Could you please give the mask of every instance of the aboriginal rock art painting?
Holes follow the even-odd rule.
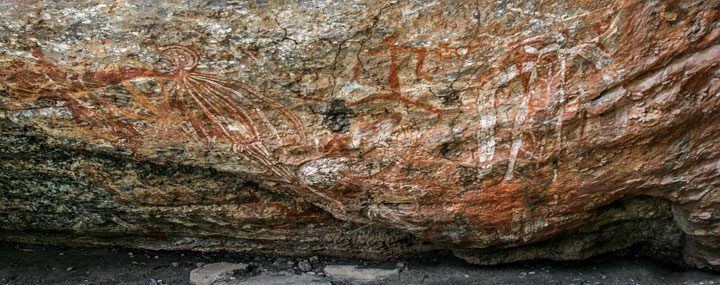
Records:
[[[113,67],[90,72],[81,72],[51,63],[39,48],[34,50],[31,60],[18,59],[0,64],[0,102],[6,110],[31,108],[41,102],[70,114],[75,124],[88,134],[122,146],[137,147],[135,142],[143,137],[183,136],[210,147],[225,146],[248,162],[259,166],[270,181],[278,181],[295,191],[332,203],[335,210],[344,208],[332,189],[351,188],[362,181],[363,187],[393,188],[387,184],[412,185],[397,191],[406,191],[411,202],[454,182],[436,182],[430,175],[420,180],[409,173],[422,173],[422,167],[448,170],[447,179],[480,180],[495,169],[493,176],[509,182],[515,178],[516,164],[546,161],[562,148],[563,113],[569,97],[582,91],[582,81],[613,76],[606,69],[614,60],[601,41],[617,33],[616,22],[610,21],[592,37],[575,38],[569,28],[499,37],[483,34],[461,42],[444,41],[431,45],[401,43],[396,36],[384,36],[373,42],[377,47],[359,50],[348,69],[344,88],[362,92],[340,92],[323,97],[303,96],[286,96],[327,106],[324,119],[311,118],[313,122],[321,122],[328,130],[319,146],[316,131],[308,138],[307,124],[290,108],[238,81],[198,70],[200,55],[190,47],[174,45],[156,47],[157,55],[172,67],[169,71],[151,67]],[[443,139],[445,130],[432,127],[438,124],[452,126],[453,118],[461,115],[475,118],[461,122],[462,135],[469,138],[471,147],[447,160],[437,160],[455,146],[469,143],[460,136],[435,150],[416,150],[428,145],[422,141]],[[386,102],[404,106],[403,111],[391,110],[374,114],[371,120],[352,119],[363,116],[373,106],[380,106]],[[158,87],[149,91],[139,90],[133,82],[139,80]],[[303,155],[288,155],[286,149],[289,145],[302,147]],[[108,96],[120,88],[127,96]],[[284,156],[295,156],[293,163],[285,163]],[[365,86],[379,87],[370,92],[362,91]],[[420,166],[415,162],[425,160],[427,165]],[[355,143],[360,139],[366,140],[366,145]]]
[[[509,154],[509,165],[504,179],[512,179],[515,162],[522,147],[528,151],[528,159],[533,160],[533,155],[542,153],[532,149],[543,146],[555,146],[559,149],[562,143],[562,115],[567,93],[576,92],[566,89],[572,65],[586,66],[591,74],[600,73],[612,60],[609,54],[597,40],[577,43],[573,44],[567,33],[560,31],[536,35],[501,44],[503,52],[502,56],[486,61],[470,73],[470,80],[461,88],[468,91],[460,95],[473,94],[469,90],[488,91],[490,96],[481,96],[476,99],[477,109],[481,116],[478,137],[478,159],[480,163],[492,161],[494,149],[493,135],[498,115],[498,106],[512,102],[515,106],[516,112],[511,118],[511,144]],[[536,142],[532,131],[527,128],[536,128],[538,124],[550,124],[555,133],[554,141]],[[513,81],[521,83],[519,90],[506,92],[505,87]],[[470,53],[472,48],[492,49],[498,46],[482,46],[466,47]],[[457,56],[458,49],[445,46],[444,48]],[[535,146],[523,146],[526,139],[535,142]],[[520,95],[513,97],[513,92]]]
[[[0,69],[0,75],[7,90],[2,102],[10,108],[20,109],[41,100],[61,103],[60,109],[67,109],[78,126],[84,127],[89,134],[96,135],[112,142],[119,142],[132,145],[133,140],[144,134],[130,121],[137,120],[151,121],[160,127],[188,123],[192,134],[200,141],[210,144],[229,144],[233,151],[263,166],[275,176],[290,181],[295,181],[293,172],[277,164],[268,146],[289,138],[293,143],[303,145],[307,140],[304,126],[298,117],[273,100],[239,82],[210,74],[194,71],[199,61],[198,53],[188,47],[172,45],[156,47],[160,57],[172,65],[173,70],[169,73],[147,68],[122,68],[93,72],[80,73],[59,67],[48,61],[39,49],[33,51],[34,63],[14,61]],[[101,95],[105,87],[120,86],[134,79],[152,79],[162,83],[158,98],[151,100],[148,95],[136,90],[132,95],[133,102],[143,108],[121,108],[112,99]],[[126,89],[133,89],[131,85],[125,85]],[[131,109],[142,109],[141,113]]]
[[[475,134],[476,146],[471,158],[459,161],[463,166],[478,169],[478,179],[492,171],[493,165],[505,160],[504,180],[513,180],[516,161],[521,160],[527,162],[546,160],[562,148],[563,114],[569,96],[577,97],[582,91],[582,81],[601,80],[615,76],[607,67],[614,62],[611,54],[602,44],[603,39],[611,38],[618,32],[617,17],[612,17],[605,23],[594,25],[595,33],[594,37],[574,38],[572,29],[566,28],[532,34],[505,35],[501,38],[485,34],[474,37],[461,43],[441,42],[433,46],[419,46],[415,43],[400,44],[395,37],[389,36],[376,41],[380,48],[364,51],[358,54],[356,65],[352,69],[353,79],[345,86],[352,86],[358,84],[387,86],[388,91],[384,94],[367,96],[349,102],[348,106],[365,105],[382,100],[398,102],[430,116],[452,116],[459,113],[476,117]],[[366,68],[372,60],[375,67],[382,61],[387,61],[386,71]],[[404,84],[397,74],[402,68],[406,70]],[[502,142],[504,150],[498,155],[497,149]]]
[[[180,129],[189,134],[196,140],[210,146],[229,145],[232,152],[244,157],[246,161],[261,166],[269,180],[281,182],[303,195],[322,199],[326,203],[333,203],[336,208],[342,207],[339,202],[304,183],[294,170],[278,161],[278,157],[273,151],[291,145],[304,146],[307,142],[305,126],[298,116],[280,104],[238,81],[195,70],[201,57],[192,48],[178,45],[156,47],[157,55],[172,66],[171,73],[149,68],[120,68],[94,72],[79,73],[56,65],[47,60],[38,48],[31,55],[36,59],[30,63],[18,60],[0,68],[3,87],[0,99],[5,109],[25,110],[44,100],[60,104],[57,108],[68,111],[77,125],[89,135],[99,137],[123,147],[133,147],[134,140],[144,135],[142,130],[132,121],[145,121],[154,123],[154,129]],[[131,90],[133,109],[127,104],[121,108],[112,98],[102,96],[113,86]],[[156,99],[142,92],[128,82],[137,79],[153,80],[161,85]],[[172,136],[178,132],[163,133]]]
[[[408,99],[402,95],[402,88],[398,76],[399,63],[398,62],[398,54],[403,53],[411,53],[416,55],[415,74],[417,77],[429,81],[433,81],[432,77],[422,72],[424,62],[427,55],[427,49],[423,47],[408,47],[397,44],[397,38],[391,37],[385,37],[380,41],[385,47],[373,50],[358,56],[358,61],[353,70],[353,81],[357,82],[361,74],[363,67],[362,62],[362,58],[383,53],[389,54],[390,64],[387,76],[387,81],[390,87],[391,93],[387,95],[372,95],[350,103],[351,106],[370,102],[377,100],[389,100],[402,102],[422,109],[431,112],[436,113],[440,112],[440,109],[424,103]]]
[[[239,82],[208,74],[193,71],[200,57],[193,50],[180,46],[158,47],[158,52],[162,58],[172,63],[176,70],[168,84],[164,86],[161,93],[166,99],[168,109],[175,110],[184,115],[194,114],[189,119],[197,135],[204,140],[218,139],[231,142],[235,151],[248,156],[250,160],[257,162],[271,170],[276,175],[288,181],[294,181],[292,172],[276,163],[266,144],[273,140],[280,140],[278,128],[285,127],[297,134],[298,143],[304,144],[306,140],[304,126],[298,117],[279,104]],[[285,118],[283,124],[273,125],[269,118]]]
[[[414,43],[402,44],[393,36],[380,38],[373,43],[380,47],[359,50],[354,65],[345,67],[349,75],[337,98],[300,98],[326,104],[353,116],[351,128],[337,128],[331,140],[319,152],[320,157],[300,165],[298,173],[304,183],[341,199],[373,200],[378,203],[356,211],[366,218],[413,231],[422,229],[412,221],[432,218],[434,212],[438,216],[453,216],[442,207],[428,211],[421,206],[434,203],[433,197],[458,190],[458,200],[475,195],[493,195],[494,190],[510,196],[525,191],[529,201],[542,199],[541,189],[552,183],[557,165],[554,161],[563,149],[563,118],[569,103],[582,94],[584,83],[601,82],[616,75],[610,67],[615,60],[602,42],[618,33],[617,23],[613,17],[591,36],[577,37],[570,28],[500,37],[483,35],[464,42],[441,42],[433,46]],[[527,192],[524,177],[534,167],[543,171],[531,175],[542,176],[543,185],[529,185]],[[461,119],[457,125],[453,119],[459,116],[469,116],[474,120]],[[400,105],[388,111],[383,108],[390,104]],[[448,209],[460,214],[464,209]],[[376,201],[393,201],[385,204]]]

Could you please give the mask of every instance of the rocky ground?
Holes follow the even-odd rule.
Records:
[[[395,260],[380,261],[319,256],[302,258],[247,254],[134,250],[122,248],[74,248],[2,243],[0,247],[0,284],[191,284],[191,271],[195,281],[202,281],[200,269],[218,269],[208,275],[227,275],[214,284],[720,284],[720,275],[705,271],[689,270],[641,257],[631,251],[602,256],[582,262],[560,262],[540,261],[492,266],[475,266],[448,255],[440,253],[418,256]],[[228,264],[212,265],[221,261]]]

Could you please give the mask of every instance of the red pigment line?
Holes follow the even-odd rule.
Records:
[[[366,103],[377,100],[386,100],[406,103],[434,113],[439,113],[443,111],[427,104],[414,101],[399,95],[395,93],[387,95],[377,95],[368,97],[355,102],[348,103],[349,106],[352,106],[361,104]]]
[[[225,109],[220,103],[220,107],[235,117],[239,118],[246,126],[251,127],[252,136],[256,138],[258,134],[256,128],[252,123],[248,115],[245,114],[242,109],[238,108],[231,102],[229,98],[226,98],[225,93],[215,88],[209,83],[205,82],[201,80],[190,77],[189,79],[192,88],[198,89],[202,88],[206,91],[204,92],[197,91],[202,96],[212,97],[205,99],[210,99],[215,98],[214,102],[218,102],[219,100],[226,105]]]
[[[163,77],[166,75],[159,71],[151,69],[133,68],[122,68],[120,69],[85,73],[82,77],[85,82],[94,82],[98,87],[102,87],[111,85],[115,85],[128,80],[146,77]]]
[[[309,101],[324,102],[328,102],[324,99],[315,97],[300,95],[296,95],[298,99]]]
[[[600,71],[600,70],[593,62],[589,60],[585,57],[579,54],[577,54],[575,55],[579,57],[586,62],[596,71]]]

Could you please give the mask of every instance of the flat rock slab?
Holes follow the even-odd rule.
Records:
[[[398,275],[399,271],[398,269],[389,270],[383,269],[376,269],[372,268],[364,269],[358,268],[354,265],[329,265],[325,267],[324,271],[330,278],[348,281],[366,282],[379,281]]]
[[[246,279],[241,281],[233,282],[224,282],[217,285],[329,285],[333,284],[329,281],[319,277],[307,275],[303,275],[297,276],[298,275],[284,276],[275,276],[270,275],[266,276],[257,276]]]
[[[205,265],[192,271],[190,275],[190,283],[196,285],[210,285],[216,282],[225,280],[239,272],[246,272],[249,268],[249,264],[220,262],[221,263],[214,263]]]

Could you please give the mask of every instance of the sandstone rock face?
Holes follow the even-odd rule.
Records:
[[[537,258],[572,260],[638,245],[651,255],[682,260],[694,266],[720,269],[720,44],[719,1],[635,1],[631,0],[535,1],[262,1],[34,1],[10,0],[0,5],[0,239],[23,242],[109,245],[170,249],[258,251],[297,255],[330,254],[382,258],[430,250],[449,250],[472,263],[489,264]]]

